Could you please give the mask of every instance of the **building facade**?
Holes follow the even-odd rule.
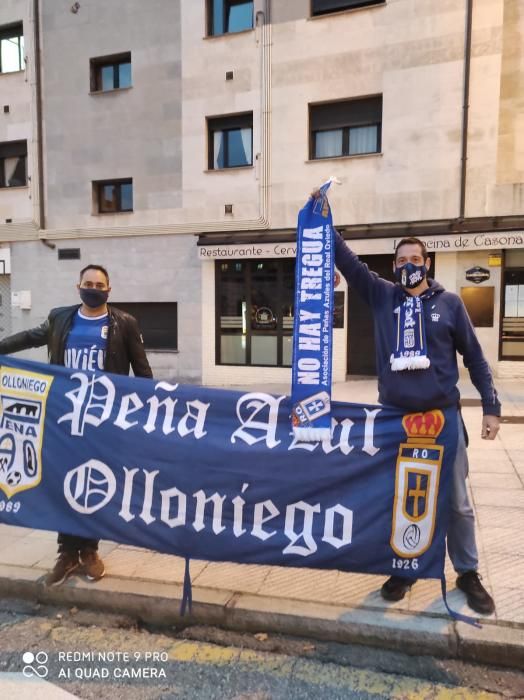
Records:
[[[380,273],[389,274],[395,242],[409,234],[426,240],[438,280],[465,300],[495,375],[524,376],[524,8],[519,0],[245,0],[127,0],[123,3],[88,0],[79,3],[8,0],[0,7],[0,321],[3,335],[42,322],[50,307],[75,302],[79,268],[93,261],[109,267],[113,303],[139,316],[155,376],[218,385],[290,381],[296,215],[312,189],[333,174],[343,182],[330,196],[335,223],[355,251]],[[342,281],[337,284],[334,341],[334,380],[342,381],[347,374],[374,374],[373,341],[369,314]],[[44,360],[44,351],[30,351],[26,356]]]

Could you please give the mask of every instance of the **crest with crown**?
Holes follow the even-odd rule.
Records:
[[[408,443],[417,443],[434,444],[441,432],[445,423],[445,419],[442,411],[436,409],[426,412],[413,413],[404,416],[402,420],[402,424],[407,435],[407,439]]]

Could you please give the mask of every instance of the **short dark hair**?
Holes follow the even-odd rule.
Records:
[[[422,255],[425,262],[429,256],[425,244],[419,239],[415,237],[407,237],[400,240],[400,241],[396,246],[394,256],[396,260],[399,248],[404,245],[420,245]]]
[[[80,271],[80,283],[82,280],[83,276],[86,271],[91,270],[96,270],[102,272],[106,278],[107,283],[109,286],[109,276],[108,272],[106,268],[100,265],[94,264],[89,264]]]

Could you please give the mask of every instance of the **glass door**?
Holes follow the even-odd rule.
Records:
[[[524,360],[524,268],[507,268],[504,272],[504,297],[500,353],[501,360]]]
[[[221,262],[216,264],[216,297],[217,325],[216,360],[217,364],[264,366],[291,366],[292,347],[295,259],[262,259],[260,260]]]

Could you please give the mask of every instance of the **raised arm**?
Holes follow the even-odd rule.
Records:
[[[352,251],[343,239],[341,235],[335,229],[334,233],[335,243],[335,262],[336,266],[345,277],[350,287],[356,290],[363,299],[370,305],[379,304],[384,296],[387,287],[392,286],[392,283],[380,277],[374,272],[370,271],[368,266],[360,260],[356,254]]]
[[[335,262],[336,266],[345,277],[350,287],[356,290],[359,294],[369,305],[380,304],[385,299],[387,287],[393,286],[392,283],[382,278],[374,272],[370,271],[368,266],[360,260],[356,254],[351,250],[337,230],[334,228],[335,258]],[[312,191],[310,196],[316,199],[322,196],[319,188]]]
[[[0,354],[12,354],[24,350],[45,345],[48,343],[49,333],[49,319],[46,319],[40,326],[14,334],[5,338],[0,341]]]

